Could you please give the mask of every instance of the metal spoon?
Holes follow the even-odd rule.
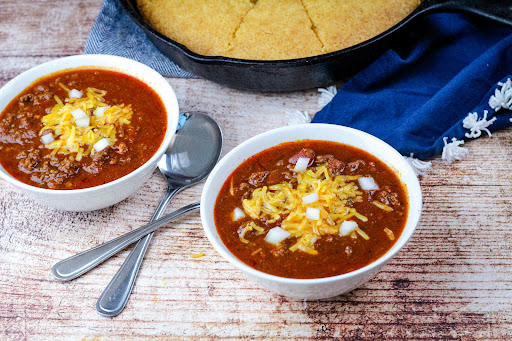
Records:
[[[222,134],[216,122],[203,113],[195,112],[185,113],[187,120],[184,126],[177,132],[166,153],[159,163],[159,168],[167,179],[169,184],[168,189],[151,220],[155,220],[161,216],[170,201],[179,191],[200,181],[208,175],[218,160],[222,147]],[[63,281],[74,279],[98,265],[130,244],[120,236],[117,243],[109,242],[63,260],[54,265],[52,272],[56,279]],[[129,260],[136,249],[140,251],[142,246],[140,242],[129,256]],[[149,237],[143,249],[144,253],[151,237]],[[126,261],[121,268],[126,268]],[[142,260],[143,252],[138,265]]]
[[[188,114],[187,122],[176,134],[167,152],[158,164],[160,171],[166,178],[168,182],[168,189],[157,208],[150,222],[154,221],[162,216],[170,200],[180,191],[197,183],[207,177],[217,162],[221,153],[222,145],[222,135],[219,127],[215,121],[203,113],[196,112]],[[145,253],[148,247],[153,234],[150,233],[139,241],[97,301],[96,308],[101,315],[114,316],[120,313],[124,308],[128,300]]]

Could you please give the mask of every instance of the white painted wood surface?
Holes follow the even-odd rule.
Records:
[[[53,280],[49,269],[57,261],[111,239],[147,222],[165,189],[165,183],[156,172],[149,182],[129,199],[111,208],[89,213],[65,213],[46,208],[26,198],[5,182],[0,180],[0,339],[80,340],[147,339],[329,339],[333,337],[347,339],[510,339],[512,335],[512,183],[512,130],[505,130],[490,138],[485,137],[466,144],[471,153],[467,159],[452,165],[437,164],[421,181],[424,197],[424,214],[416,233],[406,248],[369,283],[346,295],[318,302],[295,301],[270,293],[247,280],[212,249],[203,233],[198,214],[191,215],[158,231],[153,239],[130,300],[124,312],[116,318],[103,318],[96,313],[94,306],[98,296],[128,254],[126,250],[86,275],[71,282],[61,283]],[[0,85],[27,69],[43,62],[64,56],[82,53],[87,37],[101,5],[99,0],[73,1],[0,1]],[[249,137],[287,123],[285,112],[291,110],[306,110],[313,113],[318,110],[316,90],[283,94],[260,94],[235,91],[203,80],[169,79],[177,94],[182,110],[201,110],[210,113],[221,125],[225,138],[224,154]],[[200,198],[202,184],[180,194],[170,205],[169,211]],[[205,257],[192,259],[189,254],[204,251]]]

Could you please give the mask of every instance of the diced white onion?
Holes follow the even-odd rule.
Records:
[[[109,106],[105,106],[103,107],[97,107],[94,112],[94,115],[99,118],[101,118],[104,114],[106,110],[107,109],[111,107]]]
[[[354,231],[355,231],[358,226],[358,225],[356,222],[352,221],[344,221],[341,225],[339,231],[339,235],[341,236],[345,236],[350,234]]]
[[[70,112],[76,120],[82,119],[83,118],[87,116],[87,114],[81,109],[79,108],[74,110]]]
[[[83,94],[81,91],[75,89],[71,89],[73,90],[70,90],[69,95],[70,98],[81,98]]]
[[[308,165],[310,161],[310,159],[308,158],[304,158],[300,157],[300,159],[299,157],[295,166],[294,171],[298,172],[302,172],[306,171]]]
[[[305,204],[310,204],[315,202],[319,200],[319,196],[316,192],[303,197],[302,199]]]
[[[41,137],[41,141],[45,144],[48,144],[54,141],[55,141],[53,135],[51,134],[46,134]]]
[[[88,127],[90,123],[90,119],[89,117],[85,117],[80,119],[79,119],[75,121],[76,126],[79,127]]]
[[[270,229],[264,239],[267,242],[276,245],[278,244],[290,236],[290,233],[283,229],[279,227],[275,227],[271,229]]]
[[[372,177],[360,177],[358,180],[359,183],[362,189],[365,190],[369,191],[373,190],[377,190],[380,188]]]
[[[245,215],[244,211],[237,207],[238,208],[235,208],[233,213],[233,217],[235,221],[240,219],[244,217],[245,217]]]
[[[319,220],[320,218],[320,209],[316,208],[312,208],[308,207],[306,210],[306,218],[314,220]]]
[[[104,149],[109,146],[110,141],[108,138],[104,138],[100,140],[93,145],[93,148],[98,152],[102,151]]]

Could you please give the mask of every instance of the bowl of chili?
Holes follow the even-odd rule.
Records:
[[[206,183],[202,194],[201,217],[205,232],[210,242],[221,256],[263,287],[286,296],[303,299],[321,299],[336,296],[357,288],[372,278],[391,258],[397,254],[412,236],[421,216],[422,196],[417,177],[407,161],[393,148],[379,139],[364,132],[346,127],[322,124],[309,124],[276,129],[251,138],[230,151],[213,170]]]
[[[133,194],[152,174],[174,135],[178,123],[179,111],[177,100],[173,90],[167,81],[154,70],[138,62],[120,57],[104,55],[77,55],[54,60],[35,67],[17,76],[0,89],[0,177],[15,186],[27,195],[48,206],[67,211],[90,211],[113,205]]]

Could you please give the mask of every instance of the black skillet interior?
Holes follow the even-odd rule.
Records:
[[[184,46],[160,34],[144,21],[136,5],[136,0],[119,0],[135,23],[140,26],[149,38],[162,53],[181,67],[203,78],[234,88],[251,91],[292,91],[324,86],[345,79],[368,65],[386,50],[400,37],[400,33],[414,18],[436,12],[469,12],[512,26],[512,0],[424,0],[418,8],[405,19],[385,32],[371,39],[354,46],[328,54],[293,60],[263,61],[253,61],[214,56],[204,56],[194,53]]]

